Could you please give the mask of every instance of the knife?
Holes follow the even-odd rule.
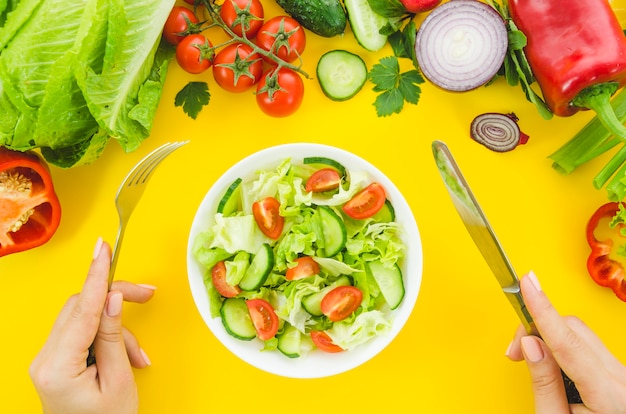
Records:
[[[431,144],[436,164],[454,205],[472,239],[498,281],[503,292],[511,304],[526,330],[528,334],[539,335],[532,318],[527,309],[521,294],[519,280],[515,271],[482,210],[476,200],[471,190],[446,144],[436,140]],[[582,401],[573,381],[567,377],[565,373],[561,370],[563,377],[569,404],[581,403]]]

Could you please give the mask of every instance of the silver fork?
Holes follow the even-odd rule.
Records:
[[[131,215],[143,194],[147,184],[155,170],[166,157],[174,151],[189,142],[188,140],[179,142],[167,143],[155,149],[136,164],[127,175],[121,184],[116,195],[115,202],[119,217],[119,224],[117,236],[114,246],[109,275],[109,289],[112,284],[119,254],[120,246],[123,239],[126,228]]]

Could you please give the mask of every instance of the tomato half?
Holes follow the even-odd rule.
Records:
[[[182,69],[191,74],[198,74],[207,70],[212,64],[214,56],[214,53],[211,42],[204,36],[200,34],[194,34],[186,36],[176,47],[176,59]]]
[[[180,6],[174,6],[172,9],[163,27],[163,38],[169,43],[173,45],[178,45],[186,35],[190,34],[188,31],[192,25],[199,23],[199,21],[193,11],[186,7]]]
[[[353,286],[339,286],[327,293],[321,301],[321,307],[322,313],[328,317],[333,322],[341,321],[351,315],[360,305],[362,301],[362,292],[357,288]]]
[[[262,232],[268,237],[275,240],[279,238],[282,232],[284,224],[284,217],[279,215],[280,202],[273,197],[266,197],[264,199],[254,202],[252,206],[253,215],[257,224]]]
[[[293,62],[301,56],[304,51],[306,44],[306,37],[304,29],[298,21],[288,16],[276,16],[266,21],[259,30],[256,37],[256,44],[261,48],[269,52],[271,52],[279,58],[287,62]],[[269,59],[265,59],[270,63],[276,63]]]
[[[227,283],[226,278],[226,267],[224,261],[220,261],[213,266],[211,273],[212,281],[213,285],[220,295],[226,298],[231,298],[237,296],[242,290],[237,286],[233,286]]]
[[[374,182],[353,196],[342,208],[345,213],[352,218],[357,219],[363,219],[368,218],[376,214],[384,205],[386,198],[385,190],[381,184]]]
[[[304,84],[299,74],[292,70],[285,68],[270,68],[263,74],[261,79],[257,86],[256,95],[256,100],[259,107],[265,114],[274,117],[286,117],[296,112],[302,103],[304,92]]]
[[[252,299],[246,301],[250,316],[258,336],[262,340],[269,340],[275,336],[279,328],[279,320],[273,308],[270,303],[262,299]]]
[[[315,345],[318,349],[324,352],[331,353],[336,353],[344,351],[344,349],[333,343],[329,335],[324,331],[311,331],[310,334],[311,339]]]
[[[338,171],[332,168],[324,168],[314,172],[309,178],[306,183],[305,188],[306,192],[324,192],[332,190],[338,188],[341,182],[341,176]]]
[[[244,30],[248,39],[254,38],[264,22],[264,10],[260,0],[225,0],[220,9],[220,16],[227,27],[239,36],[243,36]]]
[[[261,80],[263,69],[263,61],[260,55],[254,51],[250,46],[242,43],[234,43],[225,47],[216,55],[213,66],[213,73],[216,83],[225,90],[236,93],[244,92]]]
[[[318,274],[320,270],[319,264],[310,256],[304,256],[295,260],[296,266],[287,268],[286,275],[286,280],[296,280],[301,279]]]

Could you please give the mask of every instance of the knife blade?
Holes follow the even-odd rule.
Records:
[[[435,140],[432,144],[433,153],[437,167],[454,205],[467,230],[481,254],[498,281],[503,292],[511,304],[526,330],[528,334],[539,335],[532,318],[525,305],[520,288],[519,279],[502,246],[472,192],[461,171],[446,144],[441,141]],[[570,404],[583,402],[572,380],[562,371],[567,397]]]

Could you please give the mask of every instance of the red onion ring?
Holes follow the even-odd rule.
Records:
[[[494,77],[502,65],[507,51],[508,37],[504,21],[494,8],[477,0],[455,0],[442,4],[434,9],[424,20],[418,29],[415,47],[417,61],[424,76],[432,83],[446,90],[460,92],[471,90],[483,85]]]
[[[470,137],[479,143],[496,152],[506,152],[512,150],[521,144],[525,144],[528,140],[528,136],[521,131],[517,123],[518,119],[515,114],[485,113],[475,117],[470,126]]]

